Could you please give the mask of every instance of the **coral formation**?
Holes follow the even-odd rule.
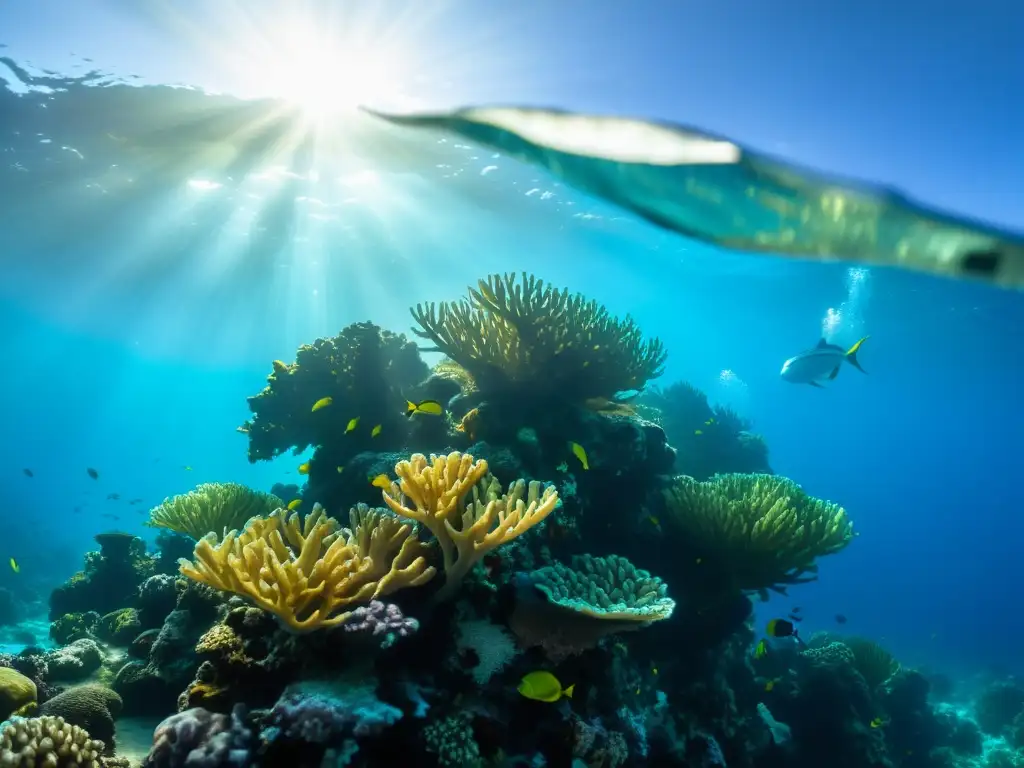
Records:
[[[442,599],[451,596],[475,564],[490,551],[513,540],[545,519],[556,507],[559,498],[553,486],[542,487],[540,482],[516,481],[504,495],[499,484],[493,477],[480,489],[488,470],[487,461],[475,461],[472,455],[453,452],[446,456],[431,455],[429,461],[423,454],[416,454],[395,466],[398,482],[383,490],[384,501],[398,515],[420,523],[434,535],[441,549],[446,583],[437,596]]]
[[[13,669],[0,666],[0,721],[5,720],[13,715],[27,715],[35,710],[37,699],[37,688],[32,679]]]
[[[34,768],[38,767],[55,768],[101,768],[101,756],[105,746],[102,742],[91,738],[90,734],[80,727],[66,723],[62,718],[45,716],[26,719],[16,718],[0,725],[0,764],[6,768]]]
[[[123,703],[120,696],[112,690],[101,685],[87,684],[68,689],[45,702],[40,708],[40,715],[62,718],[69,725],[81,727],[94,738],[103,742],[107,748],[113,750],[114,740],[114,721],[120,713]]]
[[[252,518],[241,533],[230,531],[220,544],[213,535],[201,539],[195,548],[195,562],[181,561],[181,574],[222,591],[242,595],[279,618],[286,627],[300,633],[341,624],[352,614],[349,609],[402,588],[421,585],[434,576],[434,569],[427,565],[422,546],[410,526],[381,511],[351,511],[351,528],[342,528],[318,506],[302,521],[298,514],[279,509],[265,517]]]
[[[251,764],[252,732],[246,723],[244,706],[238,704],[230,715],[212,713],[200,707],[167,717],[154,731],[153,746],[143,762],[143,768],[219,768],[224,767],[245,768]]]
[[[701,575],[693,580],[706,592],[750,591],[760,593],[765,600],[767,590],[784,591],[785,586],[813,580],[817,572],[816,558],[837,552],[849,544],[853,537],[852,525],[840,506],[808,496],[797,484],[786,478],[772,475],[717,475],[710,481],[699,482],[684,476],[677,477],[665,494],[668,512],[665,521],[673,540],[685,554],[681,559],[693,563]]]
[[[250,518],[267,515],[275,509],[285,507],[285,502],[273,495],[257,491],[236,483],[205,483],[186,493],[169,498],[151,510],[146,525],[171,531],[198,540],[210,533],[222,538],[229,531],[242,528]]]
[[[666,353],[659,339],[645,340],[631,317],[620,320],[610,315],[605,307],[578,294],[554,288],[531,275],[503,275],[491,275],[468,289],[468,297],[459,301],[417,305],[411,312],[419,328],[414,330],[469,373],[478,388],[483,392],[526,391],[538,398],[552,397],[577,403],[593,397],[611,398],[621,391],[642,389],[647,381],[661,375]]]

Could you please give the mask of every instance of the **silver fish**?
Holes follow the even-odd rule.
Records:
[[[784,380],[794,383],[808,384],[817,387],[821,387],[821,381],[836,379],[844,361],[849,363],[862,372],[866,373],[859,363],[857,354],[861,346],[869,337],[865,336],[847,350],[837,345],[828,343],[823,337],[816,346],[785,361],[781,370],[781,376]]]

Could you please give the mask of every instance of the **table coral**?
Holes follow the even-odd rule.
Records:
[[[279,509],[265,517],[252,518],[241,533],[232,531],[218,544],[213,534],[203,538],[196,545],[194,562],[181,560],[181,573],[194,581],[246,597],[281,620],[285,627],[299,633],[339,625],[351,615],[350,609],[405,587],[422,585],[434,576],[434,568],[427,565],[423,547],[410,526],[382,510],[353,510],[350,516],[351,528],[342,528],[317,505],[303,522],[298,514]]]

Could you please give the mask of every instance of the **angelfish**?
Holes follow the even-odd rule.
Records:
[[[781,377],[788,382],[807,384],[821,388],[821,381],[835,379],[845,360],[863,373],[866,373],[857,360],[857,353],[861,346],[869,337],[865,336],[847,350],[837,345],[828,343],[823,337],[813,349],[803,352],[785,361],[781,370]]]

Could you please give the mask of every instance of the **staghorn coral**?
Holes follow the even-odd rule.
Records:
[[[583,555],[574,557],[572,568],[559,563],[518,575],[517,582],[520,588],[516,607],[509,624],[525,646],[541,646],[551,658],[557,660],[594,646],[605,636],[619,632],[636,630],[672,616],[676,603],[667,596],[667,587],[660,579],[636,567],[625,558],[613,555],[604,558]]]
[[[447,456],[431,455],[429,460],[422,454],[414,454],[409,461],[399,462],[395,467],[399,480],[381,493],[386,504],[398,515],[421,523],[435,536],[441,549],[446,582],[438,594],[438,600],[450,597],[473,566],[489,551],[513,540],[546,518],[559,502],[554,486],[543,488],[539,482],[516,481],[504,495],[499,484],[493,477],[483,484],[488,468],[486,460],[475,461],[472,455],[453,452]]]
[[[437,349],[468,372],[482,392],[525,389],[533,396],[551,396],[580,402],[592,397],[611,397],[618,391],[642,389],[647,381],[661,375],[667,354],[659,339],[645,340],[632,318],[616,319],[598,302],[550,286],[532,275],[511,273],[504,275],[490,275],[468,291],[468,298],[453,302],[419,304],[410,311],[419,327],[414,333],[434,343]]]
[[[687,476],[676,477],[664,496],[669,513],[664,521],[674,543],[688,554],[682,560],[696,563],[700,571],[699,588],[708,594],[717,591],[756,591],[765,599],[767,589],[784,592],[784,585],[807,582],[816,579],[816,558],[837,552],[845,547],[853,538],[852,526],[841,506],[809,496],[795,483],[784,477],[755,474],[716,475],[711,481],[699,482]]]
[[[383,511],[353,509],[350,529],[342,528],[317,505],[302,523],[298,514],[279,509],[265,517],[252,518],[240,534],[232,530],[219,545],[211,534],[197,542],[194,562],[180,561],[181,573],[194,581],[246,597],[281,620],[287,628],[298,633],[341,624],[352,614],[348,609],[408,586],[418,586],[430,580],[435,572],[422,555],[423,548],[410,526]]]
[[[16,718],[0,726],[0,765],[4,768],[35,768],[40,765],[49,768],[99,768],[104,745],[102,741],[92,739],[89,733],[80,727],[66,723],[63,718],[46,716],[24,719]]]
[[[251,517],[266,515],[276,508],[284,507],[284,502],[275,496],[254,490],[236,483],[208,483],[200,485],[192,491],[167,499],[160,505],[151,510],[149,519],[145,523],[148,527],[162,528],[200,540],[210,532],[222,537],[229,531],[242,528]]]

